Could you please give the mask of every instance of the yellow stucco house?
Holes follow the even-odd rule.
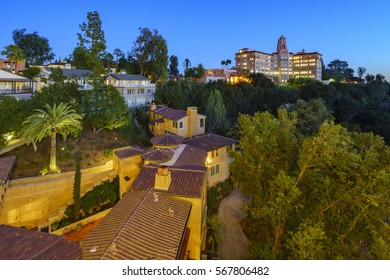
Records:
[[[182,110],[172,109],[161,105],[157,105],[153,102],[149,110],[149,118],[150,116],[149,129],[153,135],[174,134],[181,136],[185,138],[203,134],[205,133],[205,121],[206,117],[204,115],[198,114],[197,107],[188,107],[186,111]]]

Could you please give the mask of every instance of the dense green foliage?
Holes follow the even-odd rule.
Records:
[[[150,76],[153,81],[160,85],[166,82],[168,78],[168,51],[167,44],[165,40],[160,33],[156,30],[151,31],[149,28],[139,28],[140,35],[139,35],[134,43],[132,51],[132,55],[137,63],[140,70],[140,74],[146,76]]]
[[[74,201],[74,211],[75,211],[74,215],[76,220],[79,218],[81,199],[80,195],[81,183],[81,168],[80,164],[81,160],[81,152],[77,151],[75,155],[76,167],[75,175],[74,180],[73,199]]]
[[[249,236],[252,246],[252,257],[263,259],[390,259],[390,226],[386,221],[390,215],[390,148],[386,146],[382,138],[371,133],[350,132],[341,126],[325,121],[313,136],[301,137],[296,130],[297,118],[295,113],[289,113],[285,110],[279,110],[277,119],[268,112],[257,113],[253,116],[241,115],[239,119],[242,135],[239,145],[242,151],[234,154],[235,159],[231,166],[232,176],[241,187],[243,192],[249,195],[251,200],[246,209],[250,225]]]
[[[89,216],[93,215],[99,212],[112,207],[119,201],[119,178],[117,177],[111,182],[107,181],[97,186],[92,190],[86,193],[81,199],[79,218],[85,218]],[[65,212],[65,216],[61,221],[55,222],[52,226],[52,230],[64,227],[78,220],[75,214],[75,205],[73,204],[66,208]]]
[[[213,90],[218,90],[221,94],[226,111],[227,126],[228,130],[236,124],[240,113],[252,115],[256,112],[262,112],[267,111],[275,115],[279,107],[298,111],[298,128],[305,134],[314,132],[325,119],[332,120],[354,130],[367,132],[371,131],[384,137],[386,142],[390,144],[390,130],[388,129],[390,121],[390,94],[389,85],[381,75],[369,76],[369,82],[356,84],[334,83],[327,85],[316,80],[304,78],[290,80],[288,86],[276,86],[262,74],[248,76],[249,82],[242,82],[235,84],[229,84],[223,81],[211,82],[205,85],[195,83],[190,80],[169,81],[156,94],[156,101],[176,109],[184,109],[188,106],[197,106],[200,113],[205,114],[209,96]]]
[[[26,29],[24,28],[22,29],[17,29],[12,32],[13,36],[14,44],[24,51],[27,66],[36,65],[42,65],[54,59],[55,54],[52,51],[52,49],[49,44],[49,40],[45,37],[41,36],[36,32],[30,33],[26,33]]]

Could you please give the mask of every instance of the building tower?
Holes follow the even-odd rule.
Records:
[[[290,77],[292,73],[292,56],[289,52],[287,47],[286,38],[282,35],[279,39],[277,45],[277,58],[275,56],[275,60],[277,59],[277,64],[278,80],[279,84],[285,84]]]

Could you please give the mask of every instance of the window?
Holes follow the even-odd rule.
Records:
[[[210,172],[211,176],[215,175],[215,174],[219,173],[219,164],[216,165],[211,167]]]
[[[202,119],[204,118],[200,119],[200,127],[204,127],[204,119]]]
[[[165,130],[165,134],[176,134],[168,130]]]
[[[211,158],[218,157],[219,155],[219,149],[215,150],[214,150],[210,152],[211,154]]]
[[[178,126],[178,125],[177,121],[173,121],[173,125],[172,123],[173,128],[177,128]]]
[[[179,124],[179,128],[183,128],[183,122],[180,122]]]

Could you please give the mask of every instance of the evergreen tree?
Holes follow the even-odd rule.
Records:
[[[227,128],[226,110],[223,101],[220,91],[216,90],[210,91],[209,97],[207,101],[206,114],[207,119],[206,124],[206,128],[208,132],[214,132],[224,134]]]

